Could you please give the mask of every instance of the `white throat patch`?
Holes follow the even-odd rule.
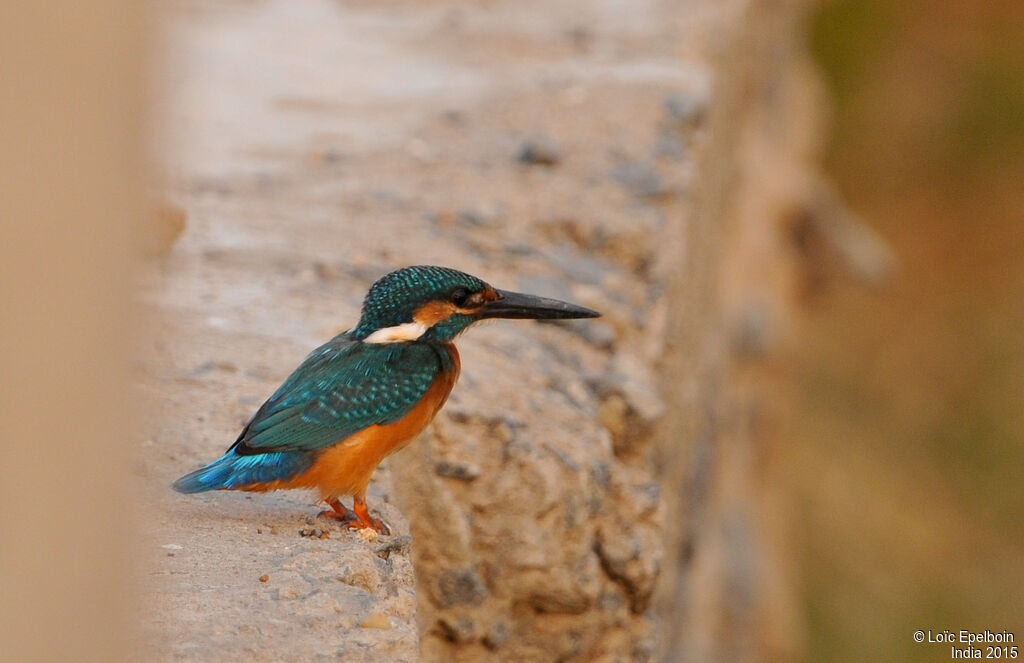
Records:
[[[363,342],[368,343],[381,344],[392,343],[416,340],[429,330],[429,327],[419,322],[411,322],[376,330],[364,339]]]

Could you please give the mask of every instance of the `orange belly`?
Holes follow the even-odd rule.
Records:
[[[428,425],[446,401],[458,377],[460,368],[459,354],[452,343],[447,345],[453,361],[453,369],[440,374],[419,402],[400,420],[391,424],[370,426],[325,450],[309,470],[289,480],[251,488],[259,491],[283,488],[315,488],[326,501],[345,495],[364,496],[374,471],[383,459],[405,446]]]

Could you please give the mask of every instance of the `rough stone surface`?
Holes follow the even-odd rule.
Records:
[[[662,153],[666,130],[684,148],[690,140],[664,99],[677,95],[703,98],[707,86],[700,34],[686,4],[566,2],[230,2],[214,6],[180,0],[168,9],[164,135],[169,198],[187,214],[186,230],[147,275],[146,301],[155,313],[139,381],[156,414],[141,445],[138,471],[147,485],[148,538],[177,549],[154,547],[143,602],[155,657],[168,660],[641,661],[651,658],[656,628],[651,599],[662,570],[665,509],[655,483],[658,459],[647,440],[665,410],[650,375],[663,350],[666,304],[662,295],[680,224],[693,167],[684,156]],[[601,320],[556,324],[504,321],[471,331],[459,340],[464,372],[447,406],[428,431],[378,471],[369,496],[394,533],[372,542],[313,518],[319,509],[306,493],[174,495],[167,484],[225,450],[249,416],[312,347],[354,323],[368,283],[399,265],[441,263],[475,273],[497,286],[570,299],[605,313]],[[525,136],[547,136],[559,146],[559,161],[549,167],[527,167],[513,159]]]

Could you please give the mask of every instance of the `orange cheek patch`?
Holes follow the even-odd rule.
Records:
[[[432,301],[422,306],[416,310],[413,317],[415,321],[429,328],[436,324],[449,318],[455,311],[455,306],[449,302],[441,301]]]
[[[451,317],[455,313],[459,313],[471,315],[478,311],[480,307],[490,301],[496,300],[500,297],[493,288],[488,288],[472,295],[467,307],[458,307],[449,301],[439,300],[429,302],[416,310],[413,317],[414,321],[428,328]]]
[[[485,303],[496,300],[500,297],[492,287],[488,287],[480,293],[482,297],[483,303]]]

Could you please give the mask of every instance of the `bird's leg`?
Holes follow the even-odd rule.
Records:
[[[340,522],[343,526],[358,529],[372,528],[379,533],[390,534],[389,528],[380,520],[370,516],[364,497],[354,497],[354,511],[347,508],[336,498],[326,501],[333,511],[323,511],[320,515]]]
[[[363,528],[369,527],[382,534],[390,534],[390,530],[380,519],[374,518],[370,515],[365,499],[364,495],[358,495],[353,497],[353,509]]]
[[[347,525],[358,526],[359,518],[356,513],[344,506],[339,499],[334,498],[326,501],[333,511],[323,511],[320,515],[341,521]]]

